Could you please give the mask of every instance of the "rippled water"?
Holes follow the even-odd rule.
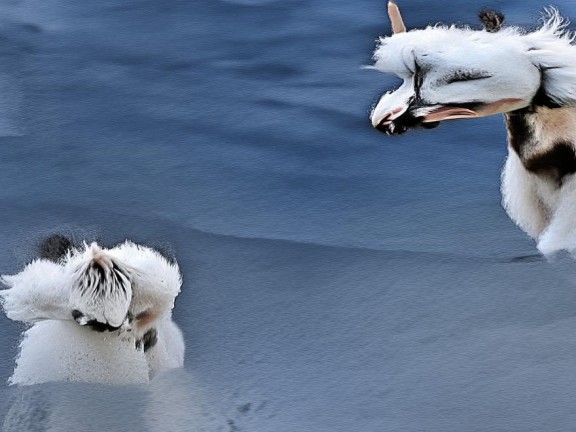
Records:
[[[101,0],[95,3],[66,0],[5,0],[0,5],[0,209],[1,273],[16,272],[29,259],[39,238],[56,230],[113,244],[126,238],[172,250],[183,268],[185,285],[174,312],[187,341],[186,368],[160,378],[149,386],[113,388],[65,383],[19,389],[0,387],[0,414],[8,431],[116,430],[329,432],[571,431],[576,398],[575,293],[570,262],[545,263],[537,257],[533,244],[508,219],[499,205],[499,171],[505,156],[505,133],[501,117],[446,124],[435,130],[390,139],[373,131],[367,119],[370,106],[395,80],[360,67],[369,62],[376,37],[388,31],[383,0],[210,0]],[[536,1],[438,2],[403,0],[401,4],[408,27],[443,21],[476,25],[475,13],[484,6],[502,9],[511,24],[534,25],[544,4]],[[0,381],[5,382],[13,368],[21,326],[0,315]],[[556,3],[566,16],[576,16],[575,5],[565,0]]]

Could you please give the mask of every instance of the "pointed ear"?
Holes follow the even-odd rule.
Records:
[[[569,45],[559,44],[553,48],[549,46],[543,49],[535,48],[531,48],[528,52],[531,61],[539,70],[541,74],[541,85],[533,100],[534,104],[546,106],[552,108],[571,106],[576,106],[576,47]]]
[[[406,27],[404,23],[398,6],[394,0],[388,0],[388,14],[392,25],[393,33],[394,34],[402,33],[406,32]]]

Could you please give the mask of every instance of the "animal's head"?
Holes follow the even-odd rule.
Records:
[[[74,285],[69,301],[75,306],[71,316],[81,325],[88,325],[99,331],[118,329],[126,321],[133,293],[132,278],[133,270],[124,263],[114,257],[110,250],[101,248],[98,244],[94,243],[90,245],[84,244],[84,250],[69,251],[66,259],[63,263],[72,270]]]
[[[113,298],[119,296],[131,296],[131,272],[127,266],[112,257],[109,251],[100,247],[95,242],[90,245],[85,245],[85,250],[76,257],[70,257],[80,262],[76,267],[76,288],[84,295],[95,297],[104,297],[109,296]]]
[[[566,24],[554,8],[547,10],[543,25],[535,31],[527,33],[513,27],[500,29],[503,17],[496,13],[483,14],[484,30],[457,27],[436,26],[407,31],[395,1],[391,0],[388,7],[394,35],[382,38],[374,54],[374,68],[382,72],[395,74],[404,81],[400,87],[383,95],[372,111],[371,120],[374,127],[388,134],[398,134],[416,126],[433,127],[444,120],[480,117],[512,111],[534,105],[553,107],[576,105],[576,47],[572,46],[573,34],[565,30]]]

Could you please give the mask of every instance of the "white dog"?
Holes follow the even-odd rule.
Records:
[[[170,262],[155,250],[127,241],[110,249],[105,249],[94,243],[75,249],[65,237],[55,235],[42,244],[42,258],[34,260],[16,275],[2,277],[2,282],[10,288],[0,292],[0,298],[5,312],[9,319],[33,324],[24,332],[14,373],[9,380],[10,384],[33,384],[51,381],[78,381],[114,384],[146,382],[163,369],[183,366],[184,343],[181,331],[172,320],[171,312],[182,283],[178,265]]]
[[[382,38],[374,54],[375,69],[402,77],[403,83],[398,89],[386,92],[374,107],[371,116],[372,125],[382,132],[392,135],[403,133],[415,127],[431,128],[446,120],[476,118],[504,112],[508,133],[508,156],[502,178],[503,204],[510,217],[537,242],[538,249],[546,255],[562,250],[576,251],[576,45],[576,34],[566,29],[567,23],[555,9],[547,9],[542,27],[532,31],[514,27],[503,27],[504,15],[494,11],[483,11],[480,16],[485,29],[476,30],[454,26],[435,26],[407,31],[396,2],[390,0],[388,7],[394,35]]]

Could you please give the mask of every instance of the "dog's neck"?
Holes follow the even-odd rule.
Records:
[[[560,187],[567,176],[576,172],[576,108],[557,108],[537,107],[533,106],[506,114],[509,148],[518,155],[524,167],[530,172],[544,179],[555,182]]]

